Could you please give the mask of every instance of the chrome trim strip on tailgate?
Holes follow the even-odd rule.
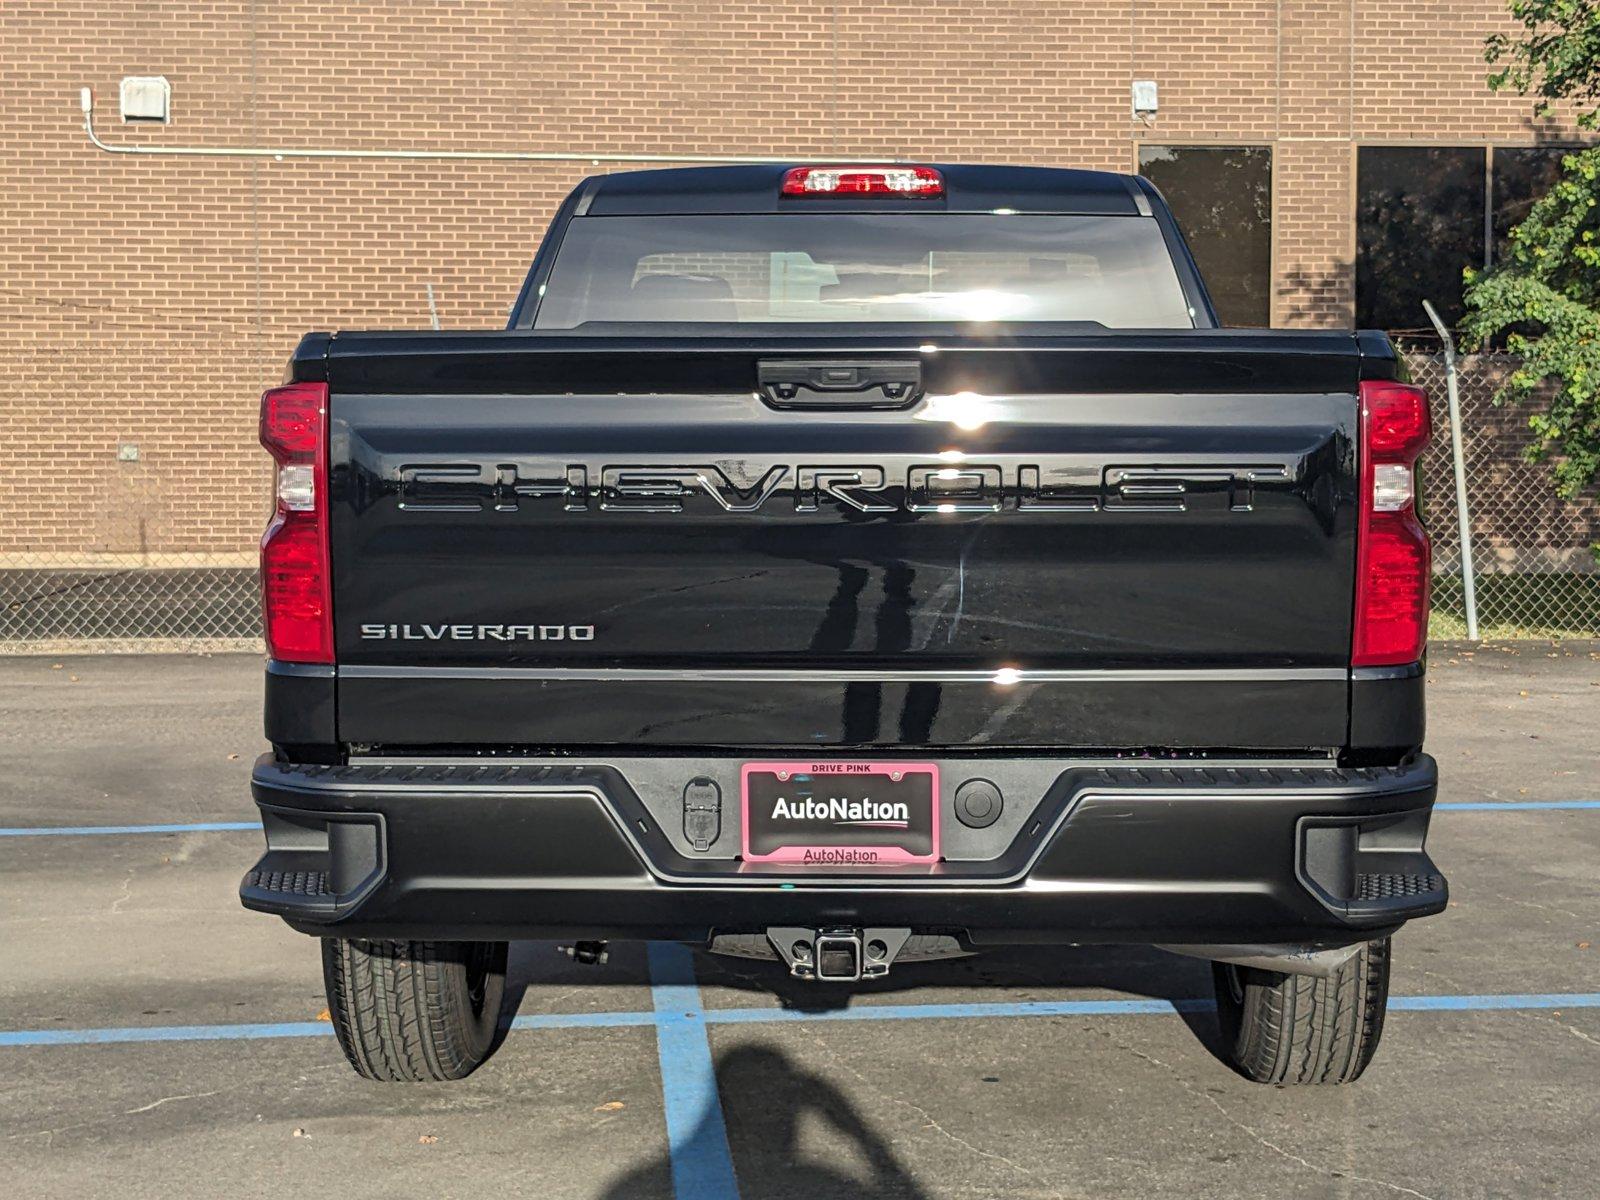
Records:
[[[597,668],[579,667],[339,665],[339,675],[348,678],[408,678],[608,682],[835,682],[988,683],[1005,686],[1034,683],[1102,683],[1143,682],[1348,681],[1349,668],[1306,668],[1028,669],[1006,667],[980,670],[837,668]]]

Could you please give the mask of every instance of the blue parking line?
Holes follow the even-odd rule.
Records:
[[[48,1046],[78,1044],[92,1044],[325,1037],[333,1036],[333,1026],[326,1022],[286,1022],[280,1023],[92,1028],[0,1031],[0,1046]]]
[[[811,1012],[766,1008],[706,1010],[705,1019],[709,1024],[766,1024],[799,1021],[877,1021],[1080,1016],[1166,1015],[1214,1011],[1215,1003],[1210,997],[1171,1000],[1157,999],[1087,1001],[1045,1001],[915,1005],[867,1005],[846,1009]],[[1600,1008],[1600,993],[1552,994],[1390,996],[1389,1008],[1396,1011],[1471,1011]]]
[[[335,1031],[328,1021],[242,1024],[126,1027],[0,1031],[0,1047],[167,1042],[180,1041],[284,1039],[331,1037]],[[511,1028],[519,1030],[586,1028],[646,1027],[655,1024],[655,1015],[647,1012],[599,1012],[591,1013],[531,1014],[516,1016]]]
[[[674,1194],[680,1200],[738,1200],[738,1192],[706,1027],[707,1016],[695,978],[691,952],[680,944],[653,942],[647,946]]]
[[[1600,993],[1574,994],[1551,993],[1547,994],[1506,994],[1438,996],[1390,996],[1389,1008],[1399,1011],[1471,1011],[1600,1008]]]
[[[651,945],[654,1011],[522,1015],[513,1020],[515,1030],[551,1030],[577,1028],[654,1027],[667,1030],[661,1051],[665,1079],[671,1079],[669,1109],[679,1114],[668,1122],[683,1132],[683,1145],[726,1142],[721,1110],[707,1104],[715,1094],[705,1030],[708,1025],[843,1021],[1155,1015],[1210,1011],[1215,1005],[1209,998],[1002,1002],[958,1004],[868,1004],[845,1009],[814,1012],[773,1008],[704,1009],[691,979],[686,985],[671,959],[689,953],[676,946]],[[0,1048],[91,1044],[332,1037],[331,1023],[315,1022],[15,1030],[0,1030]],[[1600,1009],[1600,993],[1529,993],[1525,994],[1391,995],[1388,1008],[1398,1012],[1442,1012]]]
[[[1463,811],[1572,810],[1600,809],[1600,800],[1567,800],[1563,801],[1514,801],[1492,802],[1440,802],[1435,804],[1435,809]]]
[[[99,836],[204,832],[261,831],[260,821],[245,822],[224,822],[106,826],[57,826],[0,828],[0,837],[79,836]]]

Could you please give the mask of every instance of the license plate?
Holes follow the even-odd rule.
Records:
[[[742,771],[743,854],[746,861],[795,863],[806,866],[843,867],[936,862],[939,856],[938,771],[935,764],[891,762],[765,762],[745,764]]]

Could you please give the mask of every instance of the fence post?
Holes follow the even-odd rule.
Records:
[[[1423,308],[1441,338],[1444,354],[1459,530],[1459,539],[1468,640],[1478,641],[1478,631],[1470,521],[1467,499],[1455,353],[1453,338],[1431,303],[1424,299]]]

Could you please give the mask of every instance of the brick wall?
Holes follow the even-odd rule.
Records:
[[[0,7],[0,46],[9,103],[0,131],[8,188],[0,213],[0,363],[0,567],[60,563],[247,563],[266,506],[266,462],[254,445],[255,401],[302,330],[425,326],[429,282],[446,328],[498,326],[554,205],[589,168],[581,164],[484,164],[114,157],[91,150],[79,129],[78,86],[97,88],[101,133],[115,142],[790,154],[869,153],[1131,169],[1137,142],[1271,142],[1276,148],[1276,322],[1327,326],[1350,320],[1351,182],[1356,141],[1531,142],[1567,127],[1532,128],[1526,102],[1486,91],[1480,39],[1502,23],[1502,0],[1378,3],[1374,0],[935,0],[736,2],[551,0],[510,3],[6,3]],[[120,126],[116,83],[125,74],[165,74],[173,84],[173,122],[162,128]],[[1149,129],[1127,115],[1130,79],[1157,79],[1163,110]],[[119,445],[138,446],[137,462],[118,461]]]

